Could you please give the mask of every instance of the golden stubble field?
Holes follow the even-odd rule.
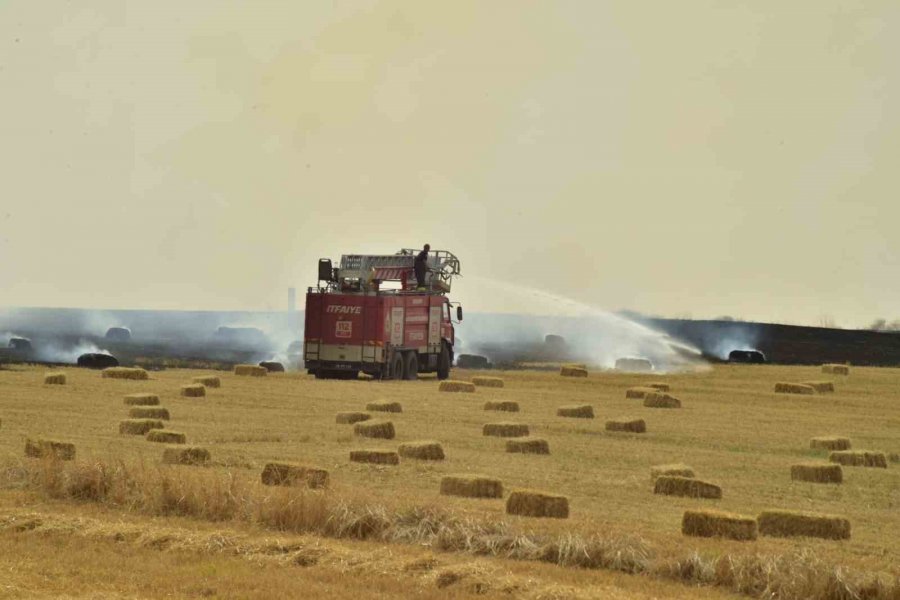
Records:
[[[503,501],[451,498],[438,495],[440,477],[450,473],[477,473],[501,478],[506,490],[522,487],[558,492],[570,497],[571,518],[564,520],[512,519],[521,529],[539,531],[611,532],[639,536],[660,547],[704,553],[753,552],[777,554],[808,547],[825,560],[871,571],[900,575],[900,464],[890,464],[888,469],[844,467],[844,484],[834,486],[790,481],[790,464],[827,455],[808,448],[812,436],[841,435],[852,438],[854,448],[900,453],[900,369],[853,368],[850,376],[823,375],[818,367],[718,366],[703,372],[657,376],[596,372],[585,379],[563,378],[554,372],[532,371],[491,372],[505,380],[504,389],[479,387],[474,394],[440,393],[434,378],[415,382],[317,381],[303,373],[272,374],[261,379],[220,373],[222,388],[207,390],[206,398],[181,398],[179,387],[206,372],[185,370],[153,372],[149,381],[103,379],[98,371],[65,368],[69,383],[57,387],[42,384],[45,367],[15,367],[0,370],[0,455],[7,463],[21,461],[26,437],[47,437],[76,443],[79,460],[120,460],[158,465],[163,446],[118,433],[118,421],[128,417],[123,395],[138,392],[156,393],[173,417],[165,427],[186,433],[189,444],[205,446],[212,454],[212,467],[256,478],[266,461],[289,460],[325,467],[331,474],[331,492],[391,505],[435,505],[482,518],[506,519]],[[843,515],[853,523],[851,541],[759,538],[755,543],[689,538],[680,533],[681,516],[686,508],[709,507],[755,516],[764,509],[785,508]],[[692,465],[698,477],[722,485],[722,500],[700,500],[653,495],[649,467],[674,461]],[[392,420],[398,433],[395,440],[355,439],[352,425],[335,424],[335,412],[365,410],[366,403],[378,400],[401,401],[403,413],[374,415]],[[351,449],[395,449],[401,441],[438,440],[446,453],[445,461],[402,460],[400,466],[372,466],[349,462]],[[550,456],[506,454],[503,439],[482,436],[482,425],[498,420],[527,423],[533,435],[549,440]],[[626,388],[652,381],[666,381],[684,406],[675,410],[644,408],[640,400],[624,398]],[[834,380],[835,393],[806,396],[773,394],[776,381],[802,382],[810,380]],[[644,435],[605,432],[605,420],[625,416],[645,418],[648,430]],[[596,419],[557,418],[556,408],[568,404],[592,404]],[[483,411],[486,400],[516,400],[522,408],[518,414]],[[455,370],[452,379],[467,380],[479,373]]]

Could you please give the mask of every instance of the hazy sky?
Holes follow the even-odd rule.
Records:
[[[44,2],[4,0],[0,13],[0,305],[129,308],[260,309],[284,307],[287,287],[314,284],[316,259],[348,252],[386,253],[426,242],[459,255],[465,276],[454,290],[470,311],[548,310],[546,306],[490,284],[501,280],[546,289],[610,309],[628,308],[653,314],[734,317],[812,324],[829,315],[839,325],[863,325],[878,317],[900,317],[900,2],[811,0],[635,2],[404,2],[124,1]]]

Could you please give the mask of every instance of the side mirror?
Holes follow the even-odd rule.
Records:
[[[462,322],[463,318],[463,310],[461,306],[457,306],[456,311],[457,320]]]

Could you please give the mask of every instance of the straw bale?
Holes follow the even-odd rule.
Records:
[[[155,442],[173,444],[186,444],[186,435],[180,432],[169,430],[153,429],[146,434],[146,438],[148,441]]]
[[[497,377],[480,376],[476,376],[472,378],[472,383],[476,386],[485,387],[504,388],[504,379]]]
[[[136,406],[129,409],[129,417],[136,419],[151,419],[170,420],[170,416],[169,412],[166,408],[157,406]]]
[[[518,412],[520,408],[518,402],[514,401],[486,401],[484,405],[484,410],[489,411]]]
[[[359,436],[372,438],[391,439],[395,438],[395,429],[392,421],[368,420],[370,421],[357,422],[354,426],[354,433]]]
[[[502,482],[497,479],[480,475],[450,475],[442,478],[440,486],[440,494],[445,495],[480,498],[502,498],[503,490]]]
[[[401,403],[392,401],[380,401],[366,404],[366,410],[369,411],[379,412],[402,413],[402,407]]]
[[[778,382],[775,386],[774,390],[776,393],[793,394],[811,395],[816,393],[815,389],[809,385],[796,383]]]
[[[475,392],[476,387],[473,383],[460,381],[448,380],[440,381],[439,391],[444,392],[458,392],[471,393]]]
[[[570,405],[562,406],[557,409],[557,416],[561,417],[578,418],[594,418],[593,406],[585,404],[586,405]]]
[[[837,464],[823,462],[819,463],[814,462],[795,464],[791,466],[791,480],[802,481],[817,483],[831,483],[840,484],[843,480],[843,474],[841,465]]]
[[[758,533],[758,527],[755,519],[741,515],[713,510],[700,509],[685,511],[682,522],[682,533],[689,536],[704,537],[722,537],[741,541],[756,540]]]
[[[835,451],[830,453],[829,458],[831,462],[840,464],[846,466],[857,466],[868,467],[887,468],[887,461],[885,453],[862,450],[848,450],[846,451]]]
[[[109,367],[101,371],[103,378],[130,379],[133,380],[149,380],[149,375],[147,371],[141,368],[115,367]]]
[[[690,466],[683,464],[663,464],[661,465],[656,465],[651,467],[651,480],[655,481],[658,477],[665,476],[675,476],[689,478],[695,477],[695,472]]]
[[[643,402],[643,406],[654,408],[681,408],[681,401],[677,398],[667,393],[661,392],[654,392],[646,395]]]
[[[528,425],[524,424],[509,422],[500,422],[496,423],[488,423],[483,426],[483,436],[508,437],[521,437],[529,435],[529,429]]]
[[[336,414],[336,424],[353,424],[371,419],[371,415],[363,412],[354,412],[340,412]]]
[[[283,364],[279,362],[273,361],[261,361],[258,366],[265,368],[269,372],[285,372],[285,368]]]
[[[397,452],[385,450],[355,450],[350,452],[350,461],[354,462],[378,464],[395,465],[399,464],[399,456]]]
[[[423,460],[443,460],[445,456],[443,449],[440,443],[435,441],[416,441],[414,442],[408,442],[400,444],[398,451],[399,455],[405,458],[411,458]]]
[[[261,482],[266,485],[305,485],[311,488],[319,488],[327,486],[329,477],[328,471],[321,468],[293,463],[273,462],[265,465],[261,475]]]
[[[234,366],[233,374],[240,376],[262,377],[267,375],[268,372],[266,368],[258,365],[239,364]]]
[[[824,364],[822,367],[822,372],[824,373],[838,375],[849,375],[849,366],[842,364]]]
[[[144,435],[152,429],[163,429],[164,425],[161,420],[151,419],[126,419],[119,423],[119,434]]]
[[[207,449],[196,446],[172,446],[164,449],[162,458],[162,462],[168,464],[195,465],[200,465],[208,463],[211,457],[210,453]]]
[[[576,366],[562,366],[560,370],[560,375],[564,377],[580,377],[584,378],[588,377],[588,373],[587,369],[582,367]]]
[[[642,387],[649,387],[661,392],[670,392],[671,390],[669,383],[657,382],[646,384]]]
[[[811,387],[818,393],[830,393],[835,391],[834,383],[830,381],[807,381],[802,383]]]
[[[54,458],[60,460],[74,460],[76,451],[74,444],[55,440],[41,439],[34,441],[30,439],[26,439],[25,448],[25,456],[36,458]]]
[[[815,437],[810,439],[810,449],[823,449],[835,451],[848,450],[851,448],[851,440],[845,437],[831,436],[823,436],[819,437]]]
[[[568,518],[569,514],[569,502],[567,497],[546,492],[531,490],[515,490],[510,493],[506,503],[506,510],[507,514],[535,517]]]
[[[646,422],[642,419],[620,418],[621,419],[610,420],[606,422],[605,429],[608,431],[617,431],[637,433],[646,433]]]
[[[695,498],[721,499],[722,495],[722,490],[720,486],[693,478],[687,477],[663,475],[656,478],[654,488],[654,494],[681,496]]]
[[[155,406],[160,404],[159,396],[155,394],[143,393],[138,393],[134,394],[129,394],[124,396],[124,404],[134,406]]]
[[[658,391],[656,388],[643,386],[630,388],[626,391],[626,399],[644,399],[648,394],[655,393]]]
[[[188,397],[204,397],[206,394],[206,389],[204,385],[200,384],[189,384],[181,386],[181,396]]]
[[[849,520],[840,516],[788,510],[768,510],[762,512],[757,519],[760,535],[779,537],[792,537],[797,536],[812,537],[836,540],[851,539],[851,526]]]
[[[200,384],[208,388],[221,388],[221,379],[217,376],[197,376],[192,379],[193,383]]]
[[[525,437],[523,438],[514,438],[506,441],[506,452],[511,453],[550,454],[549,444],[547,440],[540,438]]]
[[[47,372],[44,377],[44,384],[53,385],[66,385],[66,374],[61,372]]]

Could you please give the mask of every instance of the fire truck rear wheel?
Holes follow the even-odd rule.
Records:
[[[399,353],[395,353],[391,361],[390,379],[397,380],[403,379],[404,363],[404,359],[402,354],[398,352]]]
[[[451,362],[449,349],[446,343],[442,343],[440,352],[438,357],[437,372],[437,376],[439,380],[444,380],[448,378],[450,374]]]
[[[418,372],[418,360],[416,352],[407,352],[404,362],[404,380],[416,380]]]

